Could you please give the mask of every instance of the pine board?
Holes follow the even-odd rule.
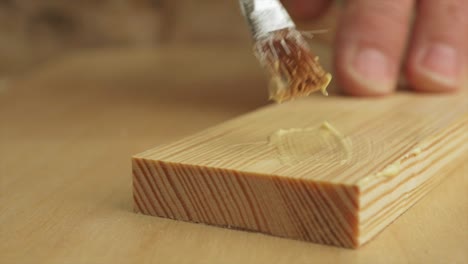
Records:
[[[385,99],[361,99],[342,97],[321,98],[316,96],[280,105],[269,106],[206,130],[187,138],[146,151],[133,157],[133,178],[135,209],[140,213],[187,221],[260,232],[277,236],[356,249],[367,242],[392,222],[445,177],[441,172],[449,163],[458,162],[468,146],[468,118],[465,94],[438,96],[429,96],[401,93]]]

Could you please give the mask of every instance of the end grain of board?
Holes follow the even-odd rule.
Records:
[[[180,220],[253,231],[283,237],[355,249],[369,241],[447,176],[445,167],[461,161],[468,148],[468,117],[465,98],[466,94],[434,96],[406,94],[398,94],[384,99],[363,99],[338,97],[326,99],[311,97],[281,105],[268,106],[173,143],[154,148],[133,157],[133,179],[135,210],[140,213]],[[336,162],[326,149],[295,156],[295,162],[288,164],[268,138],[278,130],[318,127],[324,120],[330,121],[349,143],[348,147],[351,154],[344,162]],[[316,144],[317,137],[310,137],[310,144]]]

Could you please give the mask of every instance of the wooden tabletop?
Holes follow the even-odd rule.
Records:
[[[157,50],[114,50],[71,55],[46,65],[35,71],[0,82],[0,263],[464,263],[468,263],[468,163],[456,168],[450,177],[432,191],[375,239],[359,250],[351,250],[313,244],[252,233],[187,223],[135,214],[132,207],[131,169],[130,156],[164,142],[172,141],[266,104],[266,91],[263,76],[250,53],[244,48],[198,48],[170,47]]]

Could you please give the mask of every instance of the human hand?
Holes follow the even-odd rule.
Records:
[[[389,94],[395,90],[399,76],[402,71],[413,90],[427,92],[450,92],[468,86],[468,0],[347,0],[344,5],[339,20],[334,49],[335,57],[334,61],[336,78],[348,94],[368,96]],[[300,20],[310,19],[319,16],[334,1],[328,0],[283,0],[285,5],[293,17]],[[410,35],[413,17],[414,19],[414,29]],[[416,16],[413,15],[416,8]]]

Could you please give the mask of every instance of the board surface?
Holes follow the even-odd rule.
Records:
[[[344,97],[325,98],[317,96],[263,108],[176,142],[155,148],[135,156],[133,160],[135,210],[142,213],[176,219],[255,231],[285,237],[339,246],[356,248],[367,242],[411,206],[445,176],[441,171],[450,163],[461,162],[460,156],[468,150],[468,119],[465,94],[438,96],[427,96],[402,93],[385,99],[363,99]]]

